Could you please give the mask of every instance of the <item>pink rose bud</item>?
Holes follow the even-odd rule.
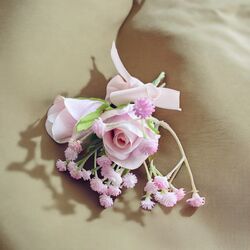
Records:
[[[68,98],[65,98],[61,96],[57,96],[54,101],[53,105],[49,109],[47,114],[47,118],[45,126],[48,133],[52,138],[54,140],[59,143],[64,143],[69,142],[74,132],[75,125],[76,125],[80,118],[86,116],[90,113],[96,111],[103,103],[97,100]]]

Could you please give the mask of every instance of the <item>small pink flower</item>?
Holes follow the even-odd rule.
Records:
[[[110,167],[112,163],[112,162],[107,156],[103,155],[103,156],[97,158],[97,164],[101,167]]]
[[[97,192],[100,193],[105,193],[107,190],[107,186],[104,184],[103,184],[102,180],[97,177],[95,177],[91,179],[90,182],[90,186],[92,190]]]
[[[121,191],[118,187],[111,185],[109,187],[108,186],[107,195],[111,196],[115,196],[115,197],[121,194]]]
[[[156,185],[155,185],[153,181],[148,181],[145,187],[144,186],[144,191],[151,194],[155,194],[156,193],[158,189]]]
[[[123,176],[123,186],[126,188],[133,188],[137,182],[138,181],[136,176],[132,173],[127,173],[127,174]]]
[[[155,202],[154,202],[149,198],[151,197],[146,197],[146,199],[142,200],[141,203],[141,207],[146,210],[153,210],[151,209],[155,206]]]
[[[173,207],[177,202],[177,195],[176,197],[175,193],[171,192],[166,192],[168,193],[163,194],[161,200],[160,198],[159,203],[165,206],[166,207]]]
[[[71,161],[73,161],[77,159],[78,155],[78,153],[74,150],[72,148],[68,147],[65,151],[65,156],[66,160]]]
[[[154,199],[158,202],[160,202],[163,197],[163,194],[160,192],[156,192],[154,195]]]
[[[175,188],[174,187],[174,192],[177,198],[177,201],[179,201],[183,199],[186,193],[184,189],[182,188],[179,189]]]
[[[79,140],[75,141],[76,140],[71,140],[70,139],[69,144],[68,146],[74,151],[78,154],[83,150],[81,144],[81,142]]]
[[[76,168],[76,163],[74,161],[70,161],[67,166],[68,170],[70,171]]]
[[[82,172],[81,170],[77,168],[76,164],[74,162],[70,162],[68,165],[69,172],[72,178],[76,179],[77,180],[81,179],[82,177]]]
[[[113,205],[113,201],[111,197],[105,194],[101,194],[103,195],[100,195],[99,199],[100,203],[100,205],[106,208],[112,207]]]
[[[121,175],[114,170],[111,166],[106,166],[101,168],[101,172],[102,176],[110,180],[111,182],[112,180],[113,185],[117,186],[118,188],[121,185],[122,181]]]
[[[105,122],[104,124],[101,118],[98,118],[94,123],[92,126],[92,127],[93,132],[98,136],[96,137],[102,138],[105,130]]]
[[[134,104],[134,109],[135,115],[139,117],[140,118],[144,119],[151,116],[152,114],[155,110],[155,106],[149,98],[139,98],[141,99],[137,99]]]
[[[69,98],[65,98],[61,96],[57,96],[55,99],[53,104],[48,111],[47,116],[46,122],[45,126],[48,133],[52,138],[54,140],[59,143],[64,143],[68,142],[75,134],[75,127],[77,123],[81,118],[85,117],[91,113],[96,111],[104,103],[97,100],[83,99]],[[89,132],[83,132],[83,134],[87,134]]]
[[[167,189],[169,186],[169,184],[166,177],[162,176],[156,176],[154,179],[154,183],[158,188],[159,189]]]
[[[57,159],[56,166],[59,171],[66,171],[67,169],[66,162],[59,159],[58,161]]]
[[[205,197],[200,197],[198,193],[196,191],[194,194],[193,192],[192,198],[191,198],[186,201],[190,206],[195,207],[199,207],[204,205],[205,203]]]
[[[88,170],[82,169],[82,177],[84,181],[90,180],[91,172],[92,171]]]
[[[152,140],[144,139],[144,140],[141,147],[141,152],[147,155],[152,155],[157,152],[158,148],[158,141],[154,140]]]
[[[101,175],[106,178],[108,178],[111,174],[112,171],[113,173],[114,169],[110,166],[104,166],[106,167],[101,167]]]

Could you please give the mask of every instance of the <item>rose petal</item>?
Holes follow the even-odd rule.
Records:
[[[73,128],[76,122],[68,112],[65,108],[64,110],[60,112],[55,121],[52,127],[52,134],[55,141],[59,143],[63,143],[68,141],[72,135],[73,131]]]
[[[84,100],[79,99],[69,98],[65,98],[64,102],[67,109],[69,113],[77,122],[80,118],[85,116],[92,112],[96,111],[103,103],[99,101],[95,101],[87,99],[82,99]]]
[[[64,97],[60,96],[57,96],[54,101],[54,103],[49,109],[47,114],[47,118],[51,123],[55,123],[54,122],[58,114],[63,110],[65,106],[64,105]]]

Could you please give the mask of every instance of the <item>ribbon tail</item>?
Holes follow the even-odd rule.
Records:
[[[156,106],[160,108],[175,110],[181,110],[180,107],[180,92],[172,89],[166,88],[157,88],[151,84],[145,84],[145,85],[133,88],[122,90],[116,91],[111,93],[110,98],[111,102],[116,105],[126,104],[134,101],[140,98],[149,98],[154,104]]]
[[[160,108],[168,109],[177,110],[181,111],[180,104],[180,91],[175,90],[168,88],[161,88],[160,86],[160,93],[161,93],[154,101],[155,106],[159,107]]]
[[[132,102],[133,102],[139,98],[142,98],[147,96],[147,91],[146,86],[142,86],[140,87],[130,88],[128,89],[116,91],[111,93],[110,98],[112,104],[119,105],[126,104]]]
[[[132,77],[128,72],[124,66],[120,58],[114,41],[113,40],[111,51],[111,57],[115,67],[116,67],[116,69],[121,76],[128,82],[129,82]]]

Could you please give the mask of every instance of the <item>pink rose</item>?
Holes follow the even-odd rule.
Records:
[[[85,116],[92,112],[93,112],[103,104],[102,102],[97,100],[83,99],[66,98],[58,95],[55,99],[53,104],[48,111],[47,118],[45,126],[48,133],[56,142],[61,143],[65,143],[69,141],[72,136],[74,132],[74,128],[76,124],[80,118]]]
[[[105,122],[105,128],[102,138],[106,153],[111,160],[120,166],[129,169],[136,169],[150,156],[143,151],[145,141],[144,136],[149,140],[153,142],[158,142],[160,136],[152,131],[147,125],[144,121],[138,119],[135,115],[133,111],[133,105],[129,105],[122,109],[116,109],[109,111],[107,111],[101,115],[101,119]]]

